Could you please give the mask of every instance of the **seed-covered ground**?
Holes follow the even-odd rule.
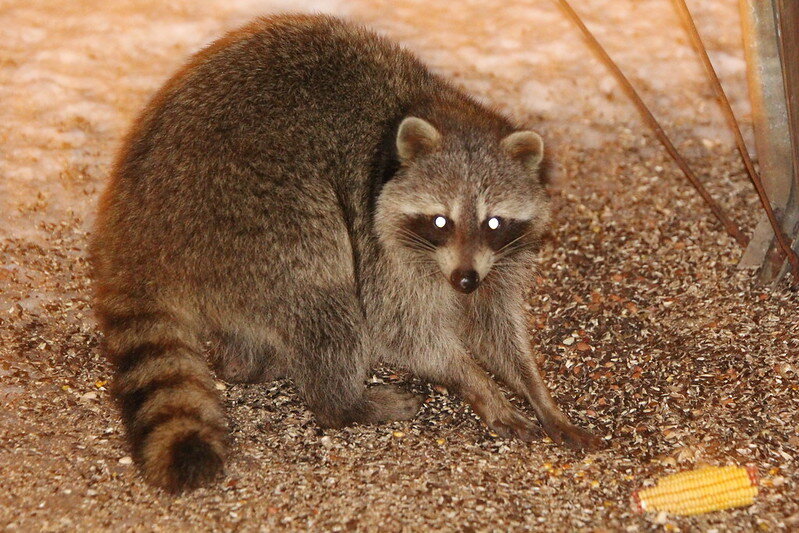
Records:
[[[742,250],[728,238],[637,118],[632,107],[551,2],[377,0],[288,2],[279,0],[58,2],[5,0],[0,17],[0,530],[77,530],[522,530],[794,530],[799,528],[799,435],[799,294],[784,287],[773,291],[757,286],[749,273],[735,269]],[[359,20],[408,45],[435,69],[515,118],[540,130],[548,141],[556,221],[530,288],[529,328],[547,380],[559,402],[575,420],[607,438],[608,449],[589,454],[571,452],[543,439],[530,445],[493,437],[462,401],[393,369],[382,369],[373,379],[404,382],[430,396],[414,422],[322,432],[287,381],[247,386],[218,383],[233,427],[227,476],[216,485],[176,498],[145,486],[131,463],[107,388],[111,375],[90,310],[85,250],[95,203],[122,135],[147,98],[191,52],[258,13],[289,9],[338,13]],[[575,0],[575,4],[644,94],[715,197],[750,232],[761,215],[694,56],[666,0]],[[634,514],[628,504],[631,492],[665,474],[705,464],[755,464],[762,477],[762,491],[753,507],[690,518]],[[749,137],[751,128],[735,1],[689,2]]]

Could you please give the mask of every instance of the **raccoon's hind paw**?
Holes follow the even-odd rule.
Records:
[[[201,429],[183,435],[177,438],[169,445],[159,449],[143,458],[142,466],[146,478],[154,485],[176,494],[188,490],[192,490],[208,484],[221,475],[224,468],[223,447],[216,435],[203,435]]]
[[[421,395],[413,393],[394,385],[379,385],[367,389],[364,394],[365,398],[370,405],[372,423],[406,420],[414,418],[425,398]]]
[[[322,427],[339,428],[355,423],[366,424],[373,424],[410,419],[415,416],[423,400],[423,396],[406,391],[399,387],[392,385],[379,385],[365,389],[362,396],[356,404],[346,409],[331,410],[328,404],[325,409],[314,410],[319,423]]]

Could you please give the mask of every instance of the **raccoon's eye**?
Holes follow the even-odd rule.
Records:
[[[439,216],[435,216],[434,221],[433,219],[434,224],[437,228],[442,229],[448,224],[448,222],[447,218],[441,215],[437,215]]]
[[[498,217],[492,217],[487,220],[487,225],[491,230],[495,230],[499,228],[501,224],[501,219]]]

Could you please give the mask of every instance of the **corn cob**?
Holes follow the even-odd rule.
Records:
[[[757,481],[757,470],[753,467],[725,466],[727,467],[706,467],[667,476],[658,481],[655,487],[634,492],[632,499],[633,507],[640,512],[647,511],[663,511],[678,515],[692,515],[733,508],[751,504],[758,492]]]

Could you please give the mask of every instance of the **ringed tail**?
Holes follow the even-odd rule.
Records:
[[[179,322],[164,311],[144,311],[131,308],[111,311],[105,306],[99,306],[98,317],[105,333],[105,345],[116,372],[111,392],[121,412],[134,460],[149,483],[175,493],[198,487],[211,481],[221,473],[224,463],[226,426],[222,408],[209,367],[188,328],[182,328]]]

